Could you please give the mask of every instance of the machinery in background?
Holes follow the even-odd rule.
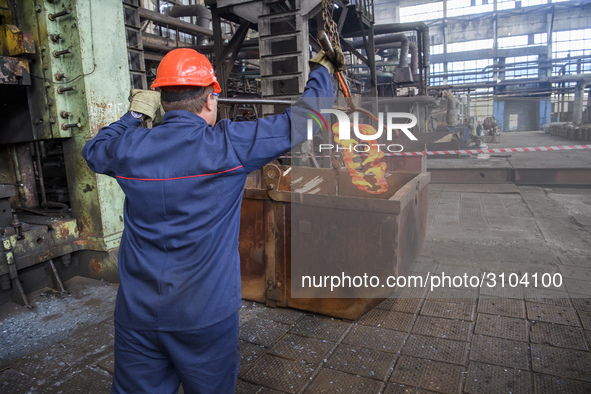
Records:
[[[560,122],[554,123],[544,124],[543,131],[552,135],[561,137],[569,140],[576,141],[591,141],[591,124],[585,124],[577,125],[573,123],[569,122]]]
[[[483,135],[486,139],[483,141],[488,142],[496,143],[500,142],[500,138],[502,130],[498,125],[495,117],[491,116],[485,118],[483,124]]]
[[[438,93],[436,99],[436,105],[431,108],[431,128],[438,134],[446,133],[451,134],[451,139],[457,143],[459,147],[463,148],[471,146],[474,147],[480,146],[482,140],[476,135],[473,127],[467,123],[465,114],[466,102],[460,97],[447,90],[443,90]]]

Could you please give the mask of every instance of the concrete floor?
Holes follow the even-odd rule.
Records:
[[[591,392],[591,188],[549,188],[508,184],[488,185],[461,185],[431,185],[427,240],[413,268],[414,274],[424,277],[437,275],[490,277],[494,273],[498,281],[505,274],[505,285],[440,289],[405,288],[354,322],[334,319],[290,309],[272,308],[245,300],[240,315],[241,365],[236,393],[292,392],[397,393],[474,393],[505,392],[524,393]],[[15,305],[4,306],[0,329],[0,348],[10,347],[11,352],[0,360],[0,391],[7,393],[109,393],[113,362],[113,333],[112,298],[118,286],[76,278],[65,285],[75,294],[62,298],[37,295],[38,310],[22,311]],[[25,346],[40,339],[35,332],[19,334],[24,318],[38,314],[31,324],[53,324],[65,316],[66,327],[57,323],[38,346]],[[559,286],[542,287],[540,279],[563,278]],[[522,279],[526,273],[531,283],[511,287],[509,280]],[[511,144],[510,137],[531,139],[518,133],[505,133],[502,143]],[[529,161],[538,160],[551,167],[552,160],[530,156]],[[532,141],[520,146],[544,146]],[[86,301],[85,305],[76,304],[77,297]],[[534,273],[538,278],[538,287],[533,286]],[[55,305],[67,305],[56,313]],[[81,321],[71,322],[79,314]]]

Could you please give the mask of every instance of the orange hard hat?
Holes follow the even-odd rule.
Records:
[[[199,86],[204,87],[213,85],[215,93],[220,93],[221,89],[219,83],[217,82],[211,62],[203,55],[193,49],[185,48],[178,48],[167,53],[162,60],[158,68],[156,78],[152,85],[152,89],[157,87],[178,86]]]

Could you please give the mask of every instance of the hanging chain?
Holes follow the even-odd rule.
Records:
[[[322,0],[322,16],[324,24],[324,29],[330,41],[333,48],[340,48],[340,44],[337,23],[333,20],[334,6],[334,0]]]

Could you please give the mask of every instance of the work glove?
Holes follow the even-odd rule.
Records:
[[[132,89],[130,99],[131,103],[130,104],[129,110],[134,112],[143,114],[145,116],[144,120],[150,122],[154,117],[161,104],[160,101],[160,92],[152,90]]]
[[[310,67],[314,64],[320,64],[328,70],[329,74],[333,74],[335,72],[346,71],[347,69],[344,55],[341,49],[337,47],[334,48],[335,56],[335,60],[333,64],[330,60],[323,49],[314,57],[310,61]]]

